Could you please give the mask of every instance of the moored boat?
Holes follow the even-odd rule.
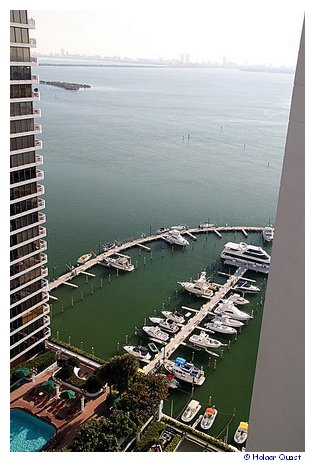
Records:
[[[238,320],[230,318],[230,317],[223,314],[220,316],[215,316],[212,320],[212,322],[214,322],[218,321],[227,326],[235,328],[241,327],[245,324],[244,323]]]
[[[185,321],[184,317],[176,313],[176,312],[174,313],[170,311],[162,311],[161,313],[167,318],[179,324],[183,324]]]
[[[169,338],[169,334],[166,334],[168,333],[162,331],[158,326],[145,326],[142,328],[144,332],[145,332],[151,337],[155,338],[164,342],[166,342]]]
[[[205,412],[202,418],[200,425],[202,429],[207,430],[212,426],[215,419],[217,415],[218,411],[213,407],[208,407]]]
[[[195,400],[191,400],[190,402],[184,411],[181,418],[184,422],[190,422],[197,414],[201,408],[199,401]]]
[[[158,324],[159,327],[167,331],[172,333],[176,333],[179,329],[179,327],[175,322],[168,318],[167,319],[163,318],[155,317],[149,317],[149,319],[152,323],[157,324]]]
[[[171,229],[167,234],[164,239],[164,240],[170,244],[174,244],[180,246],[185,246],[189,245],[189,243],[180,233],[177,229]]]
[[[203,331],[201,331],[199,335],[195,334],[190,337],[189,340],[193,345],[198,347],[205,348],[219,348],[226,345],[216,339],[212,338],[207,334]]]
[[[215,308],[214,313],[223,316],[227,316],[233,319],[244,321],[248,320],[252,318],[252,316],[245,312],[238,309],[235,305],[230,302],[224,302],[222,303],[221,303]]]
[[[107,265],[107,266],[129,272],[134,271],[134,269],[135,269],[133,264],[131,264],[131,257],[127,256],[119,256],[116,258],[110,257],[106,257],[104,260]]]
[[[123,346],[123,349],[140,360],[142,359],[146,360],[150,360],[151,356],[148,349],[142,346],[131,346],[125,345],[127,346]]]
[[[262,232],[263,237],[264,241],[269,242],[271,242],[273,240],[274,236],[274,229],[271,227],[265,227]]]
[[[213,322],[207,323],[203,326],[215,332],[232,335],[237,333],[236,329],[230,326],[228,326],[222,323],[221,321],[217,320],[213,320],[211,321]]]
[[[193,363],[189,363],[183,358],[177,358],[174,360],[165,360],[164,365],[165,369],[172,374],[178,379],[183,381],[197,385],[202,385],[205,380],[204,371],[195,366]]]
[[[148,343],[148,348],[149,348],[151,352],[156,353],[158,353],[159,350],[156,345],[152,342]]]
[[[248,424],[247,422],[243,422],[241,421],[234,435],[234,441],[239,444],[243,444],[246,440],[248,435]]]
[[[83,255],[77,260],[77,264],[82,265],[87,262],[87,261],[91,259],[92,255],[92,253],[88,253]]]
[[[239,280],[233,288],[232,286],[232,290],[237,290],[246,293],[256,293],[260,292],[260,288],[257,287],[253,285],[248,281],[244,280]]]
[[[232,294],[234,295],[229,296],[227,300],[231,301],[233,303],[239,305],[244,305],[250,303],[248,300],[236,293]]]

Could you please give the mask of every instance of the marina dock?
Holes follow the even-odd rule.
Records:
[[[234,274],[230,276],[226,282],[214,296],[206,303],[199,310],[182,328],[165,346],[160,353],[158,353],[152,361],[143,368],[144,372],[147,373],[153,372],[162,364],[163,360],[169,358],[174,352],[199,325],[203,320],[216,306],[222,299],[233,287],[237,282],[244,275],[248,268],[238,268]]]
[[[107,257],[115,255],[119,255],[119,253],[137,246],[142,247],[146,250],[150,248],[146,244],[163,239],[167,236],[167,232],[159,234],[156,234],[149,236],[139,238],[119,245],[113,249],[107,250],[92,258],[85,263],[72,269],[49,283],[48,290],[50,291],[69,281],[82,273],[86,273],[89,269],[98,264],[104,266],[103,260]],[[200,233],[214,233],[221,237],[221,232],[262,232],[265,227],[224,226],[216,227],[203,228],[191,228],[187,230],[181,231],[181,235],[192,235]]]

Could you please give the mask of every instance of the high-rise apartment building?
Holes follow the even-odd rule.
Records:
[[[31,57],[30,48],[36,46],[35,40],[29,37],[29,31],[35,27],[34,20],[28,17],[26,10],[11,10],[10,15],[10,351],[11,365],[15,364],[34,355],[43,348],[44,342],[50,335],[50,323],[48,297],[48,271],[45,267],[47,260],[45,253],[47,246],[45,241],[46,231],[44,225],[46,218],[44,213],[45,203],[42,197],[45,187],[38,182],[44,178],[44,173],[38,167],[43,164],[43,158],[39,153],[43,143],[35,137],[41,132],[41,126],[37,124],[37,119],[40,115],[40,110],[34,106],[34,102],[39,101],[39,93],[37,88],[38,76],[32,74],[32,66],[37,64],[36,58]]]

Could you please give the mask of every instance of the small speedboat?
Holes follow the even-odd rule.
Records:
[[[271,242],[273,240],[274,236],[274,229],[271,227],[265,227],[262,232],[263,237],[264,241],[269,242]]]
[[[235,433],[234,437],[234,441],[239,444],[243,444],[246,440],[248,435],[248,423],[246,422],[240,422],[240,423]]]
[[[260,288],[257,287],[253,285],[248,281],[243,280],[239,280],[234,287],[232,287],[233,290],[237,290],[243,292],[252,293],[256,293],[260,292]]]
[[[215,332],[226,334],[231,334],[229,335],[235,334],[237,333],[236,329],[232,327],[226,325],[221,322],[222,321],[216,320],[211,321],[213,322],[207,323],[203,326]]]
[[[162,234],[169,231],[169,228],[166,228],[162,227],[158,229],[157,230],[155,233],[156,235],[161,234]]]
[[[89,260],[91,259],[92,255],[92,253],[88,253],[83,255],[77,260],[77,264],[81,265],[85,263]]]
[[[164,342],[166,342],[169,338],[169,334],[166,334],[168,333],[162,331],[158,326],[145,326],[142,328],[144,332],[145,332],[151,337],[155,338]]]
[[[193,400],[192,399],[184,411],[181,418],[184,422],[190,422],[197,414],[201,408],[199,401]]]
[[[203,331],[201,331],[199,335],[195,334],[190,337],[189,340],[194,346],[204,348],[219,348],[226,345],[216,339],[212,338],[207,334]]]
[[[113,249],[117,247],[118,246],[114,243],[105,243],[107,244],[103,245],[103,249],[105,252]]]
[[[151,342],[149,343],[148,344],[148,348],[152,351],[150,352],[157,353],[158,353],[159,350],[156,345],[152,342]]]
[[[152,323],[157,324],[159,324],[163,319],[164,318],[154,317],[149,317],[149,319]]]
[[[214,407],[211,407],[207,408],[202,418],[200,425],[202,429],[206,430],[210,429],[216,417],[218,412],[217,409],[213,408]]]
[[[174,389],[178,388],[180,385],[180,383],[176,380],[174,375],[172,374],[161,374],[161,376],[165,377],[166,380],[169,388]]]
[[[174,313],[170,311],[162,311],[163,316],[164,316],[169,319],[179,324],[183,324],[185,321],[184,317],[176,313],[176,312]]]
[[[180,246],[185,246],[189,245],[189,243],[180,233],[177,229],[173,229],[169,231],[164,239],[164,240],[170,244],[174,244]]]
[[[173,230],[184,231],[188,230],[188,226],[186,225],[177,225],[173,226],[169,229]]]
[[[137,359],[142,360],[140,359],[150,360],[151,356],[148,349],[142,346],[129,346],[127,345],[122,348],[126,351],[137,358]]]

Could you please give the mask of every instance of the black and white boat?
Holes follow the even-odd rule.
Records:
[[[197,414],[201,408],[199,401],[195,400],[191,400],[184,411],[181,418],[184,422],[190,422]]]
[[[104,260],[107,266],[115,268],[120,270],[130,272],[135,270],[133,269],[135,269],[133,264],[131,264],[131,257],[127,256],[119,256],[116,258],[110,257],[106,257]]]
[[[213,284],[208,281],[206,276],[206,272],[201,272],[201,273],[200,277],[193,282],[178,282],[185,290],[199,297],[210,299],[213,295],[213,294],[216,289],[216,288]]]
[[[240,279],[241,280],[237,281],[236,285],[232,287],[232,289],[246,293],[256,293],[260,292],[260,288],[257,288],[259,287],[253,285],[248,281]]]
[[[203,326],[206,327],[206,328],[219,333],[232,335],[237,333],[236,329],[230,326],[228,326],[222,323],[221,321],[217,320],[212,320],[212,322],[207,323]]]
[[[248,423],[246,422],[240,422],[240,423],[234,435],[234,441],[239,444],[243,444],[246,440],[248,435]]]
[[[149,316],[149,320],[155,324],[158,324],[159,327],[171,333],[177,333],[180,327],[172,320],[168,318],[150,317]]]
[[[214,313],[222,316],[227,316],[233,319],[244,321],[248,320],[252,318],[252,316],[247,313],[240,310],[234,305],[230,302],[224,302],[222,303],[221,303],[215,308]]]
[[[138,359],[140,360],[142,359],[146,360],[150,360],[151,356],[148,349],[142,346],[129,346],[127,345],[122,348],[130,354],[134,356]]]
[[[223,314],[220,316],[216,316],[212,319],[212,323],[214,323],[218,321],[227,326],[234,328],[238,328],[243,326],[244,324],[244,323],[238,320],[230,318],[229,316]]]
[[[145,326],[141,329],[143,329],[143,331],[147,333],[150,337],[155,338],[163,342],[167,342],[167,341],[169,338],[169,334],[166,334],[168,333],[162,331],[158,326]]]
[[[224,346],[226,345],[216,339],[212,338],[207,334],[203,331],[201,331],[200,334],[195,334],[190,337],[189,340],[194,346],[204,348],[219,348]]]
[[[265,227],[262,232],[263,237],[264,241],[269,242],[271,242],[273,240],[274,236],[274,229],[271,227]]]
[[[248,300],[236,293],[233,293],[235,294],[229,296],[227,300],[228,300],[237,305],[243,305],[251,303]]]
[[[173,321],[178,324],[182,324],[185,322],[185,318],[181,315],[175,312],[176,313],[174,313],[170,311],[162,311],[161,313],[167,318]]]
[[[180,233],[177,229],[171,229],[164,238],[164,240],[170,244],[174,244],[180,246],[185,246],[189,245],[189,243]]]
[[[210,429],[217,415],[218,411],[213,407],[208,407],[205,412],[202,418],[200,425],[202,429],[206,430]]]

